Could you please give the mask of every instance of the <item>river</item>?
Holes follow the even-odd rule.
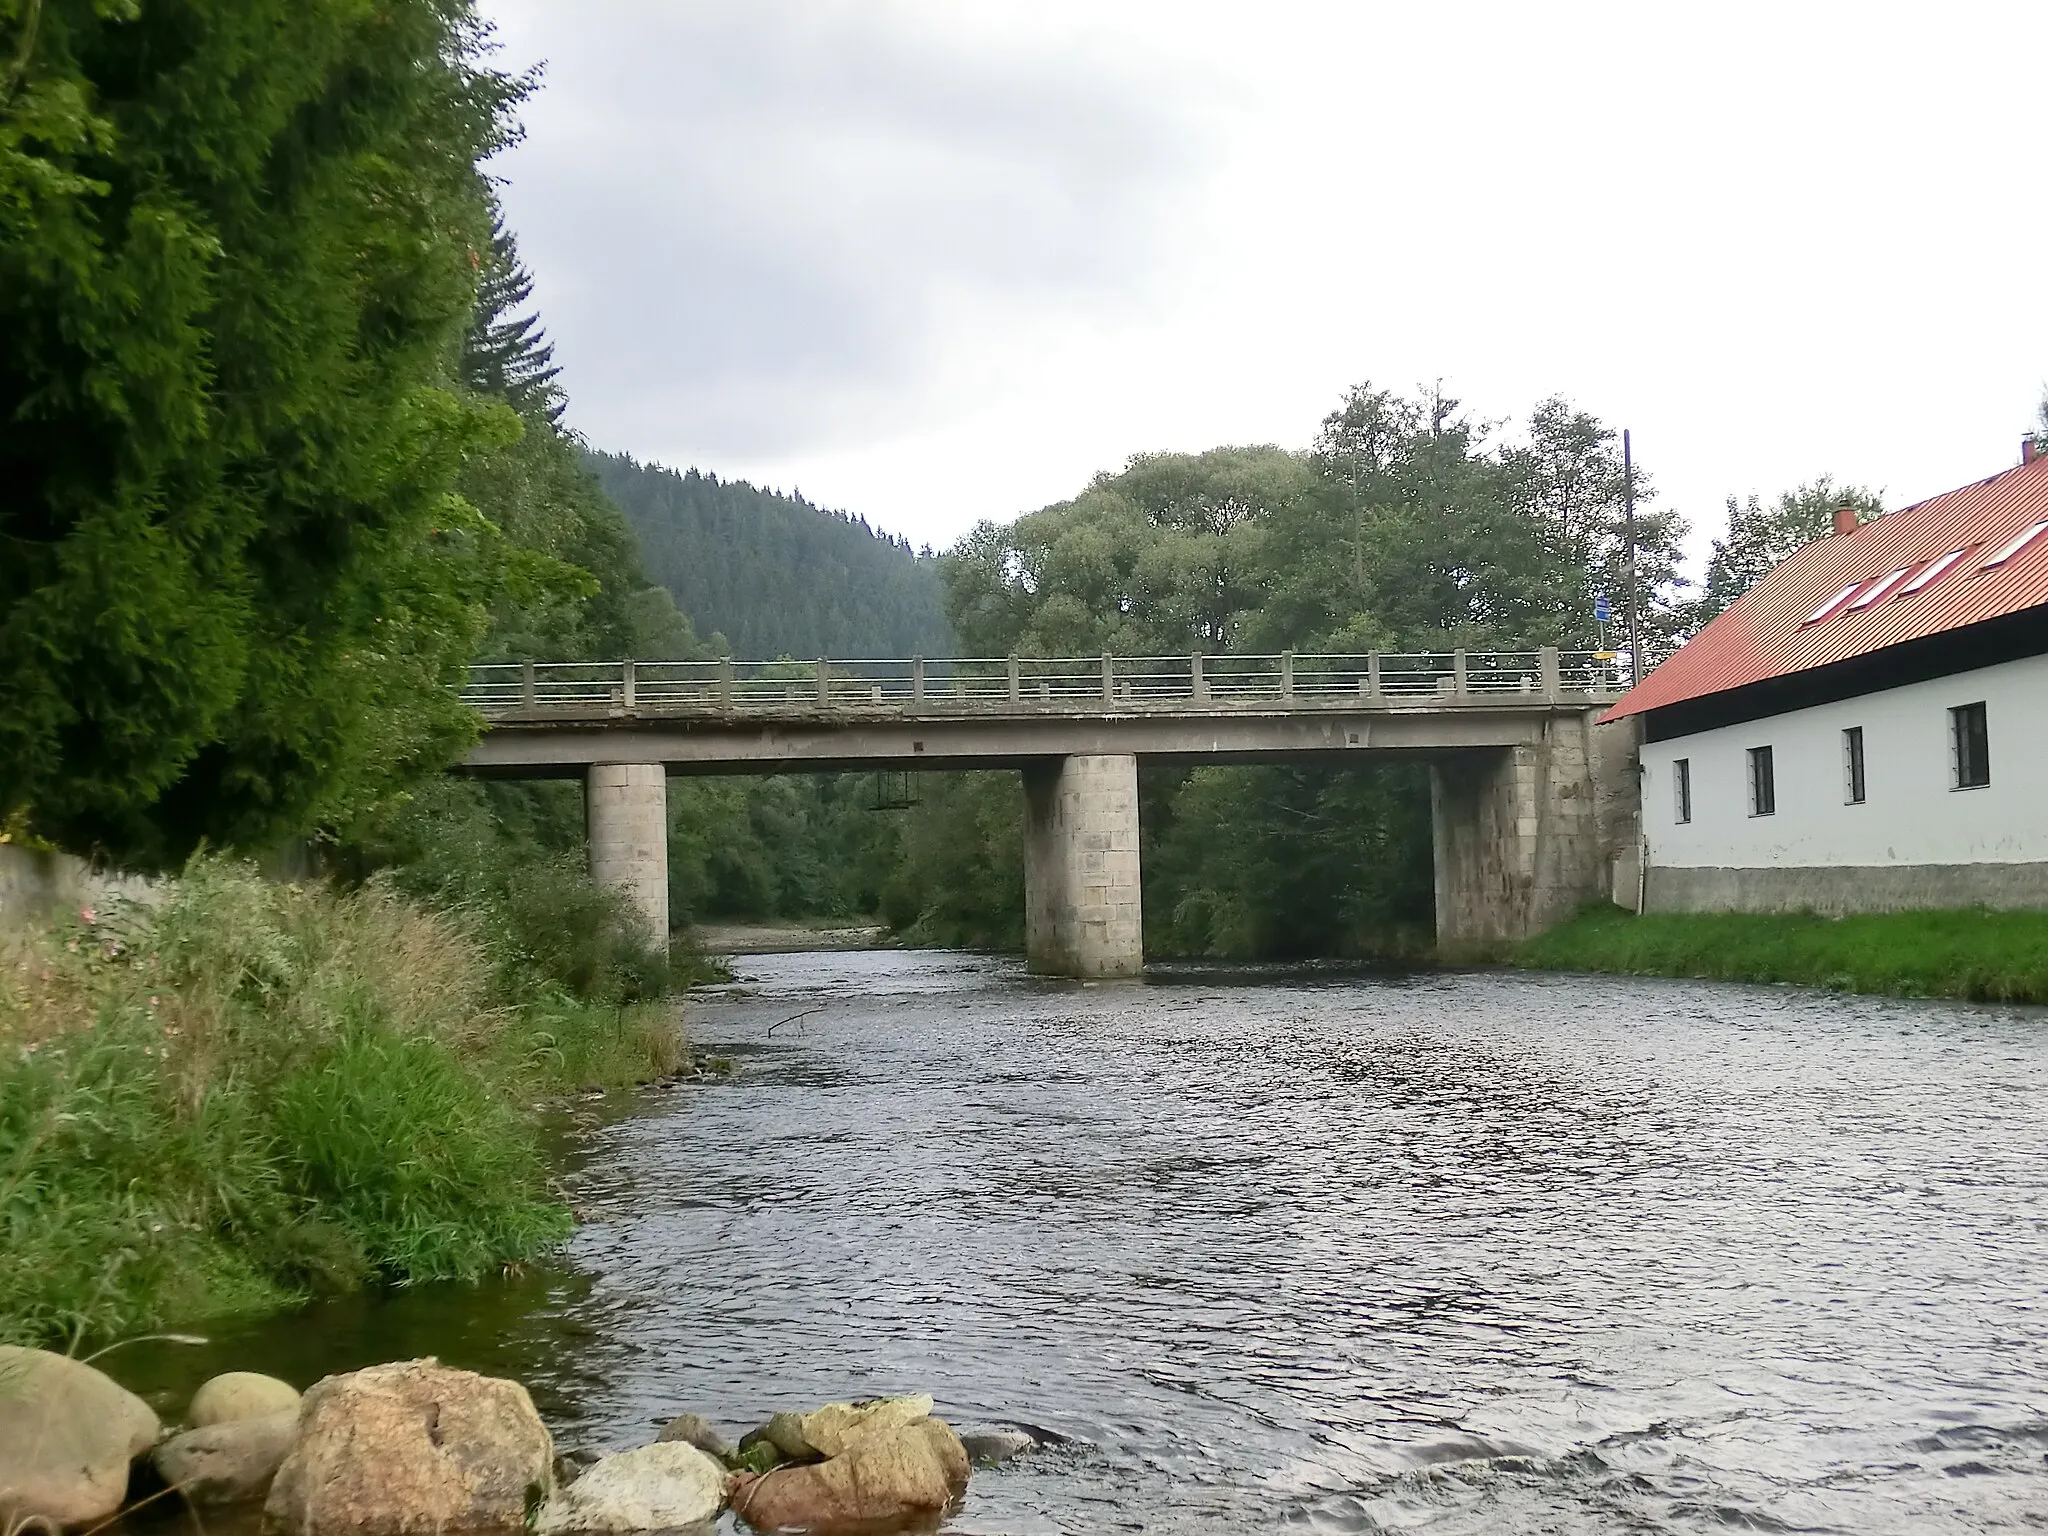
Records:
[[[1138,987],[1042,983],[1003,960],[914,952],[746,956],[739,984],[702,995],[691,1024],[699,1046],[738,1058],[734,1079],[643,1094],[628,1114],[585,1105],[567,1180],[584,1222],[561,1263],[486,1287],[432,1287],[227,1329],[202,1350],[139,1345],[121,1373],[164,1388],[233,1364],[296,1377],[419,1353],[526,1380],[562,1445],[621,1449],[684,1408],[738,1431],[780,1406],[925,1389],[955,1422],[1030,1424],[1057,1442],[975,1478],[957,1533],[1355,1531],[1606,1533],[1743,1529],[1891,1533],[2038,1528],[2048,1506],[2048,1016],[2039,1011],[1839,997],[1789,989],[1503,973],[1175,972]]]

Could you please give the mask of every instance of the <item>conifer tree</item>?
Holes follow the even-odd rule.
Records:
[[[445,761],[473,727],[446,687],[483,628],[495,530],[451,490],[465,457],[515,434],[514,413],[451,387],[490,225],[478,160],[506,142],[524,82],[485,67],[486,32],[467,0],[0,0],[0,818],[25,813],[34,830],[67,846],[144,864],[175,861],[199,842],[254,847],[349,811],[407,774]]]

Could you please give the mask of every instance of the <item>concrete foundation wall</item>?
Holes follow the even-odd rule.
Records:
[[[1769,868],[1651,866],[1646,883],[1646,910],[1655,912],[1811,911],[1832,916],[1860,912],[1982,907],[2048,910],[2048,862],[2033,863],[1886,865],[1831,867],[1789,865]]]
[[[596,765],[588,770],[586,800],[590,870],[594,881],[622,892],[632,908],[644,918],[651,938],[665,944],[670,932],[667,846],[666,775],[660,763]]]
[[[1041,973],[1089,978],[1132,977],[1142,973],[1142,921],[1136,757],[1127,755],[1069,757],[1024,770],[1025,807],[1026,945],[1029,968]]]
[[[1588,900],[1609,898],[1624,878],[1633,884],[1633,867],[1628,861],[1634,838],[1634,743],[1631,735],[1594,725],[1591,714],[1557,714],[1549,717],[1536,745],[1446,756],[1432,763],[1431,776],[1438,944],[1449,951],[1523,939],[1562,921]]]
[[[141,876],[96,870],[85,861],[69,855],[34,851],[0,844],[0,928],[19,929],[48,922],[57,912],[101,905],[114,900],[155,901],[163,889],[160,882]]]

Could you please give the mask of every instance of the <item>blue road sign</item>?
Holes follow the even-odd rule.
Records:
[[[1608,596],[1603,593],[1595,596],[1594,615],[1597,623],[1604,624],[1610,622],[1611,612]]]

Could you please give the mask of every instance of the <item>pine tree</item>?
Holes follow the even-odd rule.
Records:
[[[561,373],[536,313],[524,312],[532,299],[533,279],[521,260],[501,208],[493,207],[488,252],[482,257],[474,315],[463,346],[463,380],[477,393],[504,398],[524,418],[560,425],[567,401],[556,381]]]

